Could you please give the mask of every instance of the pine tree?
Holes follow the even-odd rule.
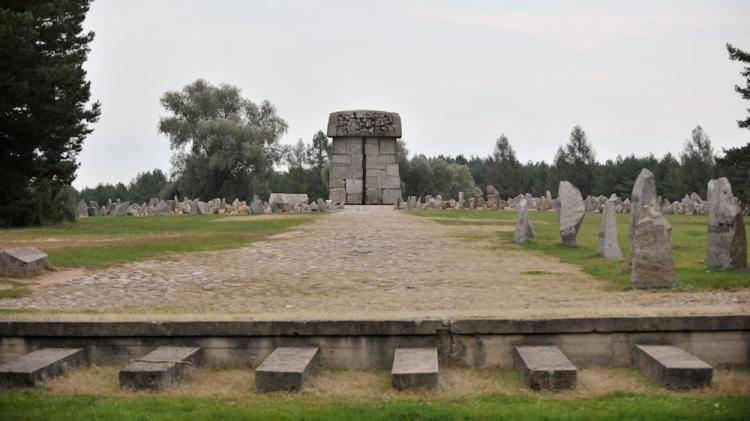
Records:
[[[94,36],[93,32],[84,33],[82,25],[90,4],[90,0],[64,0],[46,1],[12,0],[3,2],[0,9],[0,119],[0,226],[39,224],[73,219],[75,215],[71,184],[78,166],[76,159],[85,138],[92,130],[89,125],[99,119],[100,103],[89,104],[90,88],[83,65],[89,52],[89,44]]]
[[[735,85],[735,90],[746,100],[750,100],[750,53],[744,51],[734,47],[730,44],[727,44],[726,46],[730,56],[730,59],[734,61],[739,61],[748,65],[740,72],[746,79],[745,86],[744,88],[738,85]],[[738,121],[738,127],[750,129],[750,114],[747,118]],[[750,109],[747,109],[748,113],[750,113]]]

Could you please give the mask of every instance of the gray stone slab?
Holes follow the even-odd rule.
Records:
[[[306,379],[315,372],[319,363],[319,347],[279,347],[274,350],[261,364],[255,371],[255,377],[256,391],[261,392],[290,391],[300,391]]]
[[[672,389],[689,389],[710,386],[712,378],[712,367],[702,360],[680,348],[669,345],[635,345],[633,352],[633,363],[647,376],[658,383],[665,384]]]
[[[84,365],[84,354],[83,349],[77,348],[73,349],[69,348],[43,348],[25,355],[13,361],[0,365],[0,386],[7,387],[31,387],[35,386],[37,382],[63,374],[70,367],[78,367]]]
[[[393,364],[391,373],[392,387],[399,390],[425,388],[430,389],[436,387],[438,383],[439,377],[438,357],[437,348],[399,348],[395,350]]]
[[[175,384],[181,380],[192,366],[198,362],[200,347],[183,347],[161,346],[145,356],[132,362],[118,373],[121,388],[140,390],[162,390]]]
[[[534,390],[546,389],[559,390],[575,388],[577,380],[577,369],[557,346],[516,346],[514,350],[514,366],[526,384]]]
[[[7,276],[33,276],[38,274],[45,270],[48,266],[48,256],[40,250],[32,247],[26,248],[16,248],[0,250],[0,275]]]

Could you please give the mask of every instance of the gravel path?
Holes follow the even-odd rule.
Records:
[[[632,315],[750,314],[750,291],[687,292],[644,290],[621,291],[582,272],[578,267],[541,254],[520,250],[492,249],[477,242],[462,240],[460,235],[485,230],[508,229],[501,226],[447,226],[386,207],[351,206],[343,210],[262,242],[232,250],[168,255],[158,259],[140,261],[99,270],[72,270],[53,273],[35,282],[30,296],[19,299],[0,299],[0,308],[41,309],[40,313],[5,314],[3,318],[50,318],[48,310],[55,311],[55,318],[100,319],[111,315],[121,319],[163,318],[176,319],[287,319],[444,318],[477,317],[519,318],[561,316]],[[533,276],[526,272],[546,272]]]

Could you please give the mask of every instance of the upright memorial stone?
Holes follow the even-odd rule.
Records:
[[[616,215],[615,211],[616,199],[609,198],[605,203],[603,210],[599,236],[599,241],[597,249],[597,254],[608,259],[618,259],[622,258],[622,254],[618,244]]]
[[[529,203],[526,199],[522,199],[519,205],[519,208],[516,226],[514,236],[514,242],[518,244],[522,244],[535,237],[535,233],[532,225],[529,219],[528,212]]]
[[[399,171],[397,159],[397,139],[401,137],[401,121],[398,113],[370,110],[354,110],[330,113],[327,134],[333,138],[330,177],[330,199],[335,203],[358,204],[394,204],[401,196]]]
[[[641,211],[644,206],[650,206],[655,209],[657,196],[656,191],[655,175],[649,169],[642,169],[633,187],[631,194],[631,223],[629,233],[629,239],[632,244],[636,225],[640,220],[640,215]]]
[[[577,234],[585,214],[585,206],[579,189],[569,182],[565,181],[560,181],[558,191],[558,196],[560,203],[559,217],[561,241],[562,245],[566,246],[575,247],[577,244],[576,240]]]
[[[747,244],[745,228],[741,209],[733,195],[731,185],[725,177],[708,181],[708,204],[709,222],[708,226],[707,263],[709,267],[718,267],[724,269],[739,269],[747,267]]]
[[[671,225],[660,213],[650,206],[644,206],[641,211],[641,218],[636,225],[631,248],[631,260],[632,266],[630,282],[632,286],[641,287],[660,287],[672,285],[676,280],[671,239]]]

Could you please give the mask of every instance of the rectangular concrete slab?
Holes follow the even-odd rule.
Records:
[[[261,392],[290,391],[300,391],[306,379],[315,372],[319,363],[319,347],[279,347],[274,350],[261,364],[255,371],[255,377],[256,391]]]
[[[515,346],[514,351],[514,366],[526,384],[534,390],[546,389],[557,390],[575,388],[577,380],[577,369],[557,346]]]
[[[669,345],[635,345],[633,355],[634,365],[654,381],[665,384],[672,389],[689,389],[710,386],[712,378],[712,367],[702,360],[680,348]]]
[[[391,373],[392,387],[399,390],[425,388],[430,389],[437,386],[439,378],[438,357],[437,348],[399,348],[395,350],[393,364]]]
[[[32,387],[36,385],[36,382],[63,374],[70,367],[78,367],[84,365],[84,354],[83,349],[59,348],[43,348],[25,355],[13,361],[8,362],[0,366],[0,386],[7,387]]]
[[[145,356],[132,362],[119,373],[120,387],[138,390],[161,390],[169,387],[180,381],[193,364],[197,363],[198,355],[200,351],[200,347],[183,347],[161,346]]]

